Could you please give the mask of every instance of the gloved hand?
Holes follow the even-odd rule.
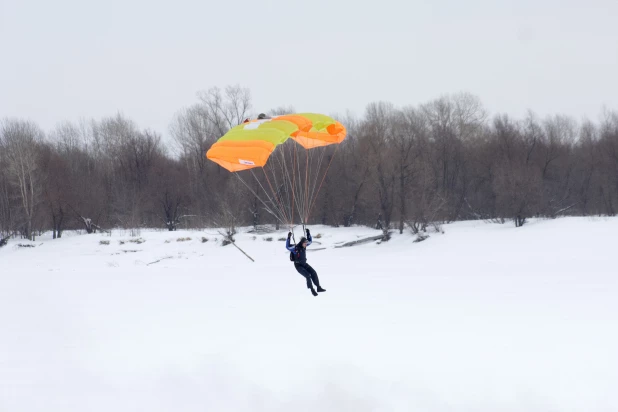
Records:
[[[310,236],[310,232],[309,229],[306,229],[307,238],[308,237]]]
[[[288,239],[291,238],[292,234],[293,233],[289,232],[287,237]]]

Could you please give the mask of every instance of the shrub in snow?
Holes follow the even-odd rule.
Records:
[[[202,243],[206,243],[209,239],[205,237],[202,237],[201,239]]]
[[[415,240],[414,239],[414,243],[420,242],[425,240],[430,236],[423,233],[418,233],[418,234]]]
[[[438,222],[430,222],[424,220],[420,221],[409,221],[405,223],[410,227],[412,234],[416,235],[421,233],[425,233],[429,230],[432,230],[436,233],[444,233],[441,224]]]
[[[185,237],[183,238],[179,238],[178,237],[177,242],[189,241],[192,239],[189,237]]]
[[[101,240],[100,243],[100,245],[109,245],[110,243],[110,241],[108,240]]]
[[[130,242],[140,244],[145,242],[145,240],[141,238],[137,238],[139,239],[132,239],[128,241]]]
[[[282,237],[277,240],[279,241],[285,241],[288,239],[284,237]]]
[[[273,240],[273,238],[271,237],[266,237],[268,238],[264,238],[264,240],[269,242]]]
[[[225,246],[233,242],[231,242],[231,241],[227,239],[223,239],[222,244],[222,246]]]

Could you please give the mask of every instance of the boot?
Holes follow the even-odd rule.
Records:
[[[314,295],[312,296],[318,296],[318,294],[314,288],[312,288],[310,289],[312,294]]]
[[[322,288],[322,287],[318,285],[317,290],[317,292],[325,292],[326,290]]]

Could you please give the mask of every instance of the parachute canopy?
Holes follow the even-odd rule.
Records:
[[[232,128],[215,142],[207,152],[206,157],[234,174],[264,206],[265,210],[283,223],[293,227],[296,214],[304,225],[308,221],[331,163],[334,156],[327,156],[329,145],[341,143],[346,138],[346,128],[340,123],[326,115],[311,113],[297,113],[270,117],[260,114],[257,119],[249,120]],[[254,181],[250,184],[243,177],[253,177]],[[254,168],[261,168],[259,175],[255,173]]]
[[[310,113],[302,113],[277,116],[270,118],[249,121],[232,128],[209,149],[206,156],[210,159],[231,172],[235,172],[265,165],[276,147],[291,138],[304,147],[308,149],[339,143],[344,140],[346,133],[345,126],[326,115]]]
[[[344,126],[330,117],[324,115],[309,113],[304,113],[297,115],[311,120],[312,126],[309,131],[300,130],[292,136],[293,139],[307,149],[333,144],[338,144],[342,142],[346,135],[346,130]]]

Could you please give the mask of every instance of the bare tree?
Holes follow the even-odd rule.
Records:
[[[417,143],[417,147],[419,157],[414,163],[414,178],[412,182],[410,207],[406,219],[407,223],[415,234],[419,231],[426,231],[429,224],[438,220],[444,215],[444,211],[446,204],[446,200],[440,192],[438,180],[440,179],[439,174],[435,171],[431,143],[427,136],[421,135]]]
[[[16,223],[15,222],[15,215],[14,211],[15,207],[13,199],[17,196],[13,194],[14,189],[9,180],[8,173],[6,154],[0,150],[0,237],[6,237],[14,232]]]
[[[359,209],[363,209],[364,204],[362,195],[367,188],[370,177],[370,163],[367,156],[370,149],[368,139],[361,135],[362,124],[354,116],[348,114],[341,120],[347,127],[347,137],[339,146],[336,160],[333,164],[329,173],[327,190],[331,195],[330,209],[332,216],[332,224],[338,225],[343,224],[346,228],[367,218]]]
[[[366,116],[361,137],[367,143],[370,150],[368,160],[374,175],[375,187],[377,191],[379,204],[379,225],[383,230],[385,239],[388,239],[388,232],[390,228],[391,220],[395,202],[396,170],[392,160],[392,150],[389,150],[389,142],[393,136],[393,121],[395,114],[395,110],[392,104],[384,102],[379,102],[368,105],[366,112]]]
[[[66,211],[67,195],[69,191],[70,177],[66,163],[67,159],[60,156],[52,146],[46,145],[41,151],[41,155],[40,166],[45,178],[43,186],[43,196],[52,225],[53,239],[61,238],[65,223]]]
[[[579,205],[580,213],[584,215],[590,214],[591,203],[594,197],[593,183],[597,173],[599,157],[596,146],[598,139],[598,131],[594,124],[588,121],[581,126],[579,141],[576,146],[573,155],[573,160],[575,164],[574,179],[575,183],[574,185],[575,197]]]
[[[477,134],[481,132],[486,113],[477,97],[467,93],[462,93],[450,96],[444,96],[420,107],[427,119],[431,139],[435,148],[435,157],[436,173],[441,177],[438,181],[440,192],[440,196],[446,200],[447,220],[457,219],[465,203],[466,191],[469,185],[464,145]]]
[[[600,180],[599,189],[600,195],[606,214],[612,216],[616,214],[616,209],[618,202],[618,113],[614,112],[607,112],[603,121],[600,127],[600,135],[599,144],[601,155],[601,163],[603,170]]]
[[[538,149],[539,163],[542,171],[543,187],[543,202],[540,208],[539,212],[552,217],[562,214],[573,208],[577,202],[573,198],[573,187],[572,182],[574,165],[572,153],[574,146],[577,127],[574,120],[565,116],[554,116],[546,119],[543,123]]]
[[[396,177],[398,182],[399,212],[399,232],[403,234],[404,224],[408,219],[407,210],[410,194],[410,182],[418,168],[415,165],[421,154],[419,145],[419,141],[425,139],[427,131],[425,119],[420,112],[412,108],[409,108],[404,111],[397,112],[394,121],[395,126],[393,135],[390,145],[390,149],[393,155],[393,159],[396,169]]]
[[[493,134],[495,141],[497,154],[496,159],[497,163],[495,169],[494,186],[497,194],[498,212],[502,217],[509,217],[513,219],[517,227],[522,226],[537,208],[541,193],[542,180],[541,171],[534,163],[532,159],[538,138],[535,128],[528,127],[522,131],[522,126],[503,115],[495,117]]]
[[[226,86],[224,93],[217,87],[210,88],[209,90],[199,92],[198,95],[205,109],[205,114],[209,122],[214,126],[219,137],[225,134],[229,129],[242,123],[248,117],[251,106],[251,95],[249,89],[236,86]]]
[[[48,140],[51,144],[43,150],[42,167],[46,178],[44,186],[44,198],[51,221],[53,238],[61,238],[64,228],[69,222],[69,204],[76,203],[76,198],[80,197],[79,182],[87,181],[86,185],[92,186],[93,182],[89,175],[89,167],[93,166],[85,151],[85,141],[83,131],[80,127],[70,122],[60,122],[48,135]]]
[[[40,197],[42,190],[41,182],[42,178],[38,172],[39,156],[39,143],[42,139],[43,133],[35,123],[27,121],[15,120],[6,120],[1,124],[0,135],[0,146],[6,157],[6,165],[9,178],[13,185],[18,188],[24,219],[23,235],[27,238],[32,239],[32,225],[37,206],[41,201]]]
[[[207,161],[205,154],[209,147],[219,137],[217,128],[210,122],[206,109],[201,105],[197,104],[176,114],[174,121],[170,127],[170,131],[178,153],[192,175],[199,176],[204,172]]]
[[[272,109],[267,112],[268,115],[273,116],[277,116],[282,115],[291,114],[295,113],[295,109],[293,106],[289,105],[287,106],[280,106]]]
[[[237,228],[243,220],[243,211],[248,210],[247,205],[247,199],[252,199],[247,196],[247,191],[243,185],[236,179],[232,179],[229,183],[224,191],[216,195],[217,201],[219,205],[217,209],[213,211],[212,217],[212,221],[216,227],[224,229],[226,237],[230,242],[234,242],[233,236],[237,233]]]

